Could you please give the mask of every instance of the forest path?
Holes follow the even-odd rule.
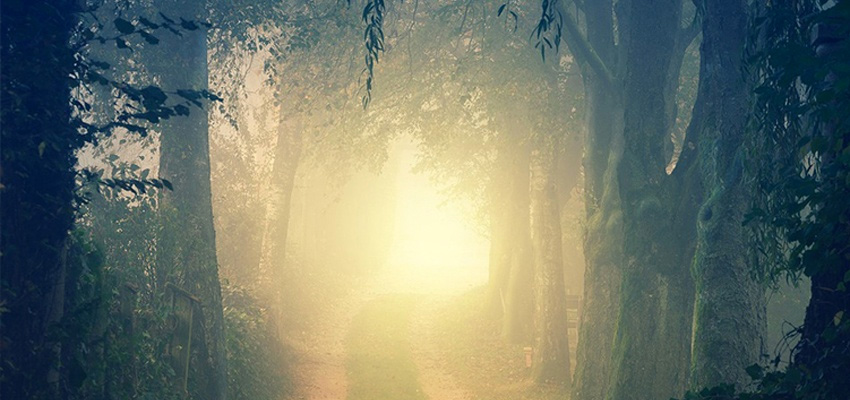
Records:
[[[413,316],[410,326],[410,336],[412,340],[413,357],[420,372],[419,381],[427,397],[432,400],[463,400],[470,399],[473,397],[459,386],[456,378],[447,371],[448,361],[445,355],[445,350],[438,345],[436,325],[441,312],[452,299],[448,296],[430,295],[419,300],[413,312]]]
[[[317,307],[296,337],[289,340],[296,355],[294,368],[295,390],[290,400],[403,400],[407,399],[462,400],[472,398],[460,389],[455,380],[446,370],[447,360],[435,340],[435,323],[443,306],[451,299],[447,294],[407,293],[395,284],[392,276],[380,276],[356,282],[356,289]]]
[[[361,293],[351,292],[327,302],[316,308],[309,319],[303,322],[302,331],[295,337],[288,340],[292,346],[296,364],[293,368],[295,389],[291,400],[341,400],[346,398],[348,389],[345,362],[344,342],[346,333],[353,317],[362,307]]]

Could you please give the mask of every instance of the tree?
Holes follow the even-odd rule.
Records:
[[[743,224],[750,205],[751,191],[750,179],[744,168],[745,147],[749,111],[753,102],[752,86],[743,66],[748,29],[748,7],[745,1],[708,1],[702,4],[702,41],[700,55],[700,84],[693,116],[686,139],[691,142],[698,142],[699,174],[705,193],[697,220],[697,245],[692,268],[696,290],[691,387],[709,387],[723,383],[736,385],[740,389],[749,383],[750,379],[746,372],[747,367],[758,362],[764,350],[766,299],[763,285],[752,272],[752,253],[749,249],[748,230]]]
[[[531,375],[536,383],[553,382],[569,384],[571,379],[569,347],[567,334],[567,321],[564,274],[561,246],[561,229],[555,177],[556,157],[558,149],[558,141],[552,133],[538,133],[532,164],[531,203],[531,219],[534,260],[534,361]]]
[[[584,3],[581,9],[586,21],[586,30],[582,33],[573,14],[563,2],[547,2],[538,31],[542,34],[551,27],[556,34],[555,41],[564,40],[583,68],[587,106],[588,132],[584,164],[587,217],[585,295],[578,352],[578,365],[573,392],[576,399],[667,397],[684,391],[687,380],[693,288],[688,269],[694,245],[693,221],[699,192],[694,190],[691,165],[687,160],[691,147],[685,147],[672,174],[665,172],[670,161],[665,150],[675,114],[674,96],[683,55],[696,33],[696,24],[682,27],[683,5],[680,1],[644,3],[600,1]]]
[[[170,272],[162,274],[164,278],[200,299],[203,318],[202,328],[195,331],[198,335],[193,347],[197,352],[193,361],[199,370],[190,380],[190,394],[205,399],[226,399],[227,376],[221,292],[215,248],[215,234],[211,204],[208,124],[208,113],[201,106],[206,99],[203,94],[208,93],[207,40],[205,25],[201,22],[205,16],[204,2],[178,3],[168,0],[154,4],[161,13],[179,18],[185,31],[179,36],[163,37],[156,50],[145,53],[145,64],[164,90],[168,91],[199,106],[183,117],[166,120],[160,126],[160,157],[159,176],[172,182],[175,191],[163,193],[159,201],[159,210],[162,217],[162,231],[157,244],[157,270]],[[187,85],[193,92],[184,91]]]

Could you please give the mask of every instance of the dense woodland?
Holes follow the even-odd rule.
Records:
[[[0,399],[296,399],[303,359],[292,355],[293,340],[320,306],[379,272],[389,258],[396,198],[386,173],[399,170],[398,143],[407,140],[416,153],[416,170],[439,186],[447,201],[464,205],[468,222],[490,244],[486,286],[448,308],[467,307],[475,321],[458,319],[447,343],[503,343],[507,352],[529,348],[529,368],[519,367],[520,392],[456,398],[609,400],[648,399],[850,399],[850,12],[847,0],[431,0],[205,0],[6,0],[0,3],[0,152],[0,279]],[[365,308],[351,320],[347,345],[373,346],[359,339],[406,328],[421,308],[403,298]],[[387,377],[367,374],[368,364],[347,363],[348,399],[419,399],[424,394],[364,395],[358,379],[375,383]],[[468,360],[488,359],[501,344],[469,350]],[[469,380],[488,381],[487,368],[468,365]],[[382,343],[381,352],[407,347],[402,339]]]

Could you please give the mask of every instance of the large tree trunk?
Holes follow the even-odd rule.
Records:
[[[690,196],[675,175],[667,175],[665,143],[669,139],[670,125],[668,102],[675,100],[665,96],[669,89],[670,70],[681,53],[677,53],[682,4],[680,0],[667,0],[647,4],[636,2],[628,3],[619,24],[621,32],[621,58],[624,62],[623,99],[624,106],[623,155],[616,172],[620,187],[624,226],[623,258],[621,266],[623,273],[617,331],[614,342],[612,379],[607,399],[669,398],[681,395],[686,387],[689,365],[693,292],[688,266],[692,252],[693,235]]]
[[[206,110],[194,107],[189,116],[172,118],[161,123],[160,177],[172,182],[174,190],[162,192],[160,207],[163,218],[163,233],[157,245],[158,271],[171,271],[171,280],[178,286],[190,292],[200,300],[203,313],[204,325],[199,332],[203,340],[192,348],[201,352],[192,360],[199,363],[197,373],[190,376],[190,393],[193,397],[213,400],[226,398],[227,377],[221,292],[215,248],[215,236],[211,203],[208,119]],[[163,90],[171,92],[181,89],[206,90],[208,86],[206,30],[201,27],[193,31],[183,31],[182,36],[162,35],[160,44],[152,49],[147,63]],[[155,4],[156,8],[167,15],[197,21],[204,17],[204,2],[187,3],[162,0]]]
[[[751,276],[747,255],[746,231],[743,222],[749,199],[743,176],[742,146],[751,96],[742,68],[747,28],[747,2],[743,0],[708,0],[703,13],[700,82],[698,97],[692,122],[699,131],[700,144],[699,149],[701,179],[706,195],[697,219],[698,239],[693,266],[693,273],[697,291],[695,307],[692,364],[692,384],[695,389],[726,383],[734,384],[740,389],[750,381],[744,368],[759,361],[763,348],[763,339],[766,327],[764,289]]]
[[[619,302],[622,274],[619,263],[622,259],[623,215],[620,206],[619,183],[614,172],[622,155],[623,103],[615,88],[609,86],[599,74],[585,67],[583,71],[585,93],[587,128],[584,153],[586,225],[584,248],[586,266],[584,281],[582,312],[580,319],[579,338],[576,354],[576,371],[573,378],[572,398],[584,400],[603,399],[610,383],[611,359]],[[612,0],[586,2],[587,40],[602,60],[610,65],[614,64],[616,52],[613,27]],[[575,45],[570,44],[571,50],[576,53]]]
[[[692,215],[695,209],[695,187],[687,180],[689,167],[667,175],[665,144],[669,139],[673,79],[679,79],[676,73],[684,51],[681,21],[682,2],[678,0],[646,2],[621,1],[616,8],[618,40],[614,45],[613,3],[607,1],[586,3],[588,52],[577,37],[566,37],[571,50],[586,62],[583,72],[588,104],[588,136],[585,156],[587,220],[585,298],[579,346],[574,399],[594,399],[667,398],[681,394],[687,381],[693,294],[688,266],[692,255],[694,231]]]
[[[621,155],[622,143],[621,134],[614,142],[612,137],[614,133],[622,130],[622,105],[616,97],[593,77],[587,77],[586,82],[586,93],[588,128],[584,164],[585,176],[585,204],[587,216],[584,246],[586,265],[584,280],[582,312],[580,316],[579,340],[576,352],[577,361],[573,384],[573,399],[603,399],[610,381],[611,362],[610,357],[616,325],[622,275],[619,264],[622,258],[623,218],[620,208],[619,185],[610,172],[609,164],[616,165]]]
[[[531,220],[534,266],[534,283],[533,287],[534,301],[534,337],[532,378],[537,384],[550,382],[569,385],[571,377],[563,263],[561,249],[561,234],[557,190],[554,180],[556,147],[552,137],[537,139],[538,147],[532,157],[531,208]]]

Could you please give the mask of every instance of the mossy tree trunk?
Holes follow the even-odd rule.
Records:
[[[692,384],[695,389],[726,383],[734,384],[740,389],[750,381],[744,368],[757,362],[762,353],[766,324],[765,314],[766,300],[763,288],[751,275],[747,255],[746,229],[742,224],[749,205],[749,196],[744,177],[742,154],[748,113],[751,108],[751,91],[743,74],[744,47],[747,36],[747,2],[743,0],[710,0],[705,2],[702,27],[703,39],[701,51],[700,85],[692,123],[699,139],[700,177],[706,192],[697,220],[698,240],[693,266],[696,294],[692,364]]]
[[[584,248],[586,264],[584,282],[582,312],[580,316],[579,341],[576,351],[577,363],[573,384],[573,397],[579,399],[602,399],[609,383],[611,366],[610,357],[616,325],[622,275],[619,265],[622,255],[623,226],[618,184],[609,171],[608,164],[615,165],[619,161],[621,144],[611,142],[613,133],[622,130],[622,106],[619,100],[600,84],[593,82],[598,78],[586,77],[586,92],[588,128],[584,161],[586,222]]]
[[[582,65],[586,91],[588,130],[584,165],[587,209],[585,297],[577,352],[578,363],[573,393],[574,399],[596,399],[667,398],[681,394],[687,382],[693,293],[688,266],[693,252],[694,232],[692,228],[698,190],[690,181],[692,166],[688,162],[668,175],[665,144],[670,138],[673,90],[684,51],[693,33],[681,25],[683,4],[678,0],[649,2],[595,2],[585,4],[586,37],[582,36],[572,15],[562,6],[559,11],[566,16],[564,39]]]
[[[562,255],[560,218],[556,185],[554,181],[557,149],[554,138],[539,134],[535,141],[536,148],[532,156],[531,205],[531,219],[534,268],[533,296],[534,300],[533,334],[534,340],[532,378],[535,383],[555,383],[569,386],[571,377],[564,276]]]
[[[620,191],[624,233],[622,268],[623,272],[617,330],[614,342],[612,377],[607,399],[667,398],[682,395],[687,383],[690,349],[693,288],[688,267],[693,253],[695,196],[689,181],[689,163],[681,164],[671,175],[666,172],[668,161],[665,149],[671,130],[669,114],[669,79],[679,79],[671,73],[681,62],[686,46],[681,44],[682,1],[668,0],[647,4],[635,2],[626,4],[618,26],[621,33],[620,58],[624,63],[622,72],[624,115],[622,158],[616,170]]]

